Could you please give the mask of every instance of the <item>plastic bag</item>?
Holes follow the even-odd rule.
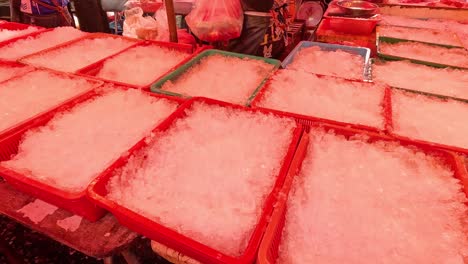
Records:
[[[124,6],[127,1],[128,0],[101,0],[101,6],[104,12],[113,12],[117,11],[119,12],[124,10],[125,8],[125,6]]]
[[[133,8],[138,7],[142,8],[144,12],[149,13],[153,13],[155,12],[163,5],[162,0],[128,0],[125,5],[125,7],[129,9]]]
[[[123,35],[129,37],[142,39],[149,40],[154,40],[158,38],[158,25],[157,21],[153,18],[148,16],[144,17],[142,8],[137,7],[125,11],[125,19],[123,27]]]
[[[169,29],[167,17],[167,13],[165,7],[163,7],[159,9],[159,10],[155,12],[154,16],[156,20],[158,23],[158,27],[159,35],[157,39],[159,41],[168,41],[169,39]]]
[[[156,40],[160,41],[164,41],[168,42],[170,39],[169,29],[166,10],[164,6],[163,8],[161,8],[156,12],[154,16],[156,20],[158,23],[158,33],[159,33],[156,39]],[[178,37],[178,41],[179,43],[190,44],[196,44],[196,41],[194,37],[185,30],[183,29],[178,29],[177,31]]]
[[[194,34],[200,39],[208,42],[225,41],[239,37],[242,31],[243,17],[243,12],[241,4],[239,0],[198,0],[195,5],[195,7],[186,18],[186,22]]]

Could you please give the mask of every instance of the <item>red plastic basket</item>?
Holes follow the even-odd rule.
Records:
[[[38,36],[44,33],[54,30],[53,28],[48,28],[50,29],[46,29],[38,31],[25,35],[24,35],[17,37],[1,42],[0,43],[0,49],[15,42],[19,40],[26,39],[30,37],[36,38]],[[70,42],[68,41],[67,41],[60,44],[58,45],[64,44]],[[71,39],[74,40],[84,37],[82,35],[82,37]],[[30,55],[32,54],[27,54]],[[38,52],[40,52],[39,50]]]
[[[43,30],[47,30],[45,28],[37,26],[26,24],[19,23],[13,22],[9,22],[5,21],[4,23],[0,23],[0,29],[15,30],[23,30],[28,28],[31,27]]]
[[[87,35],[64,43],[44,50],[19,58],[18,61],[28,65],[27,60],[27,59],[35,56],[39,56],[58,49],[65,48],[83,40],[87,39],[91,39],[106,38],[110,37],[115,39],[122,38],[132,42],[134,42],[134,44],[129,46],[122,50],[120,52],[128,49],[136,45],[141,42],[141,40],[117,35],[102,33],[91,33]],[[74,73],[78,73],[79,72],[83,69],[89,66],[90,65],[87,65],[82,68],[75,71]],[[111,56],[112,55],[104,57],[100,60],[96,61],[98,62],[107,58]],[[81,54],[77,54],[78,57]],[[37,67],[40,68],[42,67]]]
[[[45,30],[41,30],[30,33],[30,34],[18,36],[11,39],[6,40],[2,42],[0,42],[0,48],[10,44],[20,39],[24,39],[30,37],[34,37],[41,34],[45,32],[51,31],[54,29],[43,29]],[[0,27],[1,29],[1,24]]]
[[[302,125],[299,123],[294,132],[292,141],[282,163],[282,166],[273,189],[267,198],[263,208],[263,212],[256,227],[242,256],[236,258],[222,253],[198,242],[162,225],[126,208],[107,198],[107,191],[106,186],[114,171],[124,166],[131,155],[149,144],[142,140],[129,152],[129,155],[118,160],[107,170],[92,182],[88,189],[88,193],[91,199],[114,214],[121,224],[153,240],[175,249],[184,254],[203,263],[209,264],[234,263],[238,264],[245,263],[252,263],[255,259],[260,242],[268,222],[278,195],[284,182],[287,172],[303,130]],[[229,107],[240,111],[244,111],[256,113],[271,113],[268,111],[257,109],[252,109],[206,98],[195,98],[189,100],[159,127],[156,131],[165,131],[175,122],[186,115],[185,110],[191,107],[194,102],[203,102],[210,105],[216,105],[224,107]]]
[[[139,89],[143,89],[149,91],[151,84],[159,80],[163,76],[171,72],[180,66],[184,64],[189,60],[195,55],[199,53],[199,51],[195,49],[195,47],[191,45],[166,42],[154,41],[144,41],[128,48],[118,53],[97,62],[79,70],[77,73],[81,75],[92,76],[107,82],[111,82],[118,85],[122,85],[130,87]],[[160,76],[159,76],[152,81],[146,85],[141,86],[137,85],[110,80],[105,79],[96,77],[96,76],[100,71],[103,67],[104,63],[108,60],[113,58],[129,50],[139,46],[158,46],[162,48],[166,48],[171,49],[190,54],[192,54],[189,56]]]
[[[468,156],[468,149],[460,147],[448,145],[422,140],[417,139],[401,135],[394,131],[393,113],[392,106],[392,96],[393,92],[399,89],[390,89],[389,98],[390,103],[388,108],[390,114],[387,120],[387,130],[390,135],[400,140],[404,141],[415,142],[426,145],[450,151],[461,153]],[[422,94],[417,92],[405,91],[405,93],[415,93],[432,98],[437,98],[435,99],[441,100],[442,97],[440,96],[426,94]],[[446,97],[442,100],[451,101],[459,101]]]
[[[304,125],[310,125],[310,124],[318,121],[331,124],[349,127],[359,129],[371,131],[378,131],[383,132],[387,129],[388,119],[391,118],[391,114],[390,87],[386,86],[383,100],[382,105],[384,110],[384,114],[383,118],[384,122],[384,131],[378,128],[365,125],[354,124],[333,120],[312,116],[278,110],[258,106],[264,98],[266,93],[270,88],[271,83],[276,74],[279,74],[281,72],[278,72],[270,78],[267,82],[259,91],[254,99],[252,100],[251,105],[252,108],[260,109],[264,109],[281,115],[291,117],[296,119],[296,121]],[[346,81],[353,82],[357,82],[362,83],[365,85],[372,85],[374,84],[361,81],[351,80]],[[321,78],[326,78],[341,79],[335,77],[313,74]]]
[[[96,88],[103,84],[101,81],[89,78],[81,77],[68,74],[51,70],[40,70],[42,71],[46,71],[54,74],[59,76],[63,76],[68,78],[85,79],[89,82],[95,84],[91,88],[84,91],[59,104],[48,109],[35,115],[12,126],[6,129],[0,131],[0,140],[5,138],[28,126],[30,124],[35,122],[35,120],[40,118],[46,115],[51,111],[55,111],[63,105],[68,104],[89,93]],[[23,77],[18,75],[10,79],[5,81],[6,82],[14,80]],[[17,63],[11,62],[12,65],[18,64],[19,65],[23,65]]]
[[[29,72],[34,70],[34,68],[30,66],[15,62],[11,61],[1,60],[0,58],[0,66],[3,67],[11,68],[15,68],[17,69],[12,77],[4,80],[0,80],[0,84],[9,80],[14,77],[23,75]]]
[[[295,176],[300,169],[308,148],[309,138],[309,131],[312,127],[307,127],[299,144],[287,175],[282,192],[284,194],[275,207],[271,220],[267,228],[259,249],[257,264],[272,264],[276,263],[278,256],[278,250],[281,240],[284,224],[285,226],[285,216],[287,208],[287,200]],[[465,194],[468,198],[468,174],[466,169],[460,156],[452,152],[436,149],[426,145],[416,142],[396,140],[390,137],[371,132],[362,131],[340,127],[338,126],[315,123],[312,128],[322,127],[328,130],[332,130],[337,134],[343,135],[348,138],[357,135],[364,135],[369,138],[369,142],[378,141],[389,141],[398,142],[404,146],[412,146],[428,154],[434,155],[443,159],[455,172],[454,176],[460,180]]]
[[[4,167],[0,165],[0,175],[4,178],[17,189],[24,192],[74,213],[84,217],[90,221],[97,221],[107,212],[102,208],[95,205],[91,200],[87,198],[86,190],[76,193],[65,191],[55,187],[28,177],[27,176]],[[27,123],[18,131],[0,140],[0,161],[8,160],[17,153],[19,144],[24,134],[30,129],[45,125],[58,113],[71,109],[76,105],[100,94],[94,90],[68,102],[40,117]],[[148,95],[159,98],[163,98],[181,103],[180,99],[148,93]],[[124,87],[119,87],[115,89],[131,89]],[[126,149],[121,152],[125,153]]]
[[[0,23],[0,29],[13,30],[24,30],[30,27],[39,29],[37,31],[19,35],[5,40],[0,42],[1,43],[5,41],[14,40],[15,40],[19,38],[30,36],[32,34],[34,34],[42,32],[46,30],[45,28],[36,26],[18,23],[12,22],[6,22],[4,23]]]

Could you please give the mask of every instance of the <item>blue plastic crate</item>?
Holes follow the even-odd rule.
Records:
[[[281,65],[283,68],[287,68],[288,65],[292,63],[297,53],[301,50],[305,48],[314,47],[319,47],[325,51],[332,51],[341,50],[349,53],[358,55],[364,57],[363,74],[363,80],[367,81],[371,80],[369,75],[370,59],[370,52],[371,52],[369,48],[357,47],[346,46],[344,45],[332,44],[316,42],[308,41],[301,41],[291,52],[283,61]]]

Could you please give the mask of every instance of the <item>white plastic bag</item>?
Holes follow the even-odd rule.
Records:
[[[161,41],[166,41],[166,42],[170,41],[169,27],[168,24],[167,15],[165,7],[162,7],[156,12],[154,16],[158,24],[158,35],[156,39],[156,40]],[[192,44],[192,45],[196,44],[196,42],[195,38],[184,29],[179,29],[177,30],[178,38],[178,43]]]
[[[149,16],[144,17],[142,8],[137,7],[125,11],[125,19],[123,27],[123,35],[129,37],[142,39],[149,40],[154,40],[158,38],[158,22],[153,18]]]
[[[124,10],[125,6],[124,6],[127,1],[128,0],[101,0],[101,6],[104,12],[119,12]]]
[[[158,30],[159,34],[156,40],[163,41],[169,41],[169,28],[168,23],[166,10],[164,6],[163,7],[156,11],[154,15],[155,18],[158,24]]]
[[[186,18],[186,22],[194,34],[200,39],[208,42],[225,41],[239,37],[242,31],[243,19],[243,12],[241,4],[239,0],[197,0],[195,7]]]

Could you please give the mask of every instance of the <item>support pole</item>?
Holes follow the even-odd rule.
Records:
[[[167,15],[169,31],[170,35],[170,41],[173,42],[177,43],[178,42],[177,29],[175,16],[174,5],[173,0],[165,0],[166,11]]]

